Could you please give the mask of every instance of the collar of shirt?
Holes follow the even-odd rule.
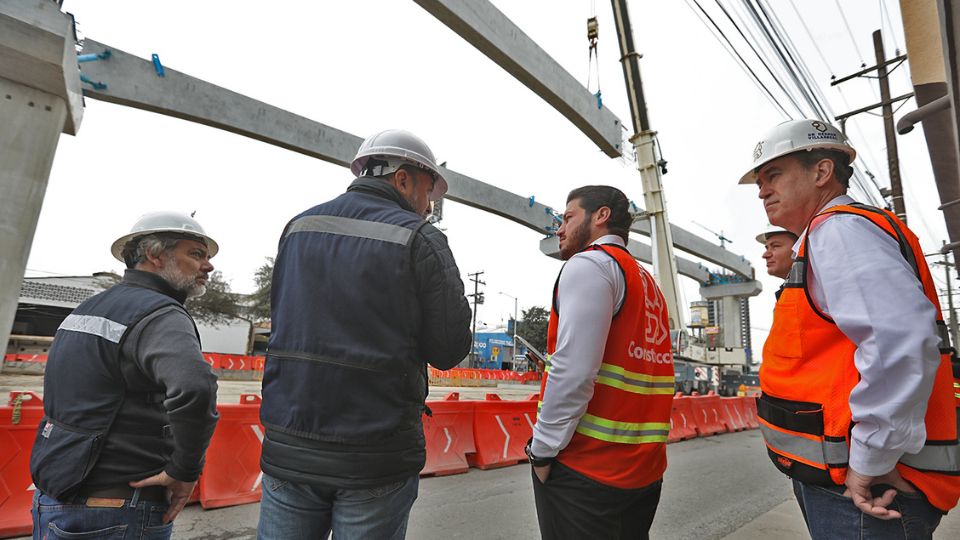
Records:
[[[817,214],[830,207],[841,205],[847,205],[856,202],[853,198],[845,194],[833,199],[816,212]],[[792,253],[794,260],[796,257],[801,243],[807,232],[807,228],[804,228],[792,248]]]
[[[607,234],[596,239],[591,245],[606,244],[615,244],[625,248],[625,243],[621,237],[617,235],[613,234]]]

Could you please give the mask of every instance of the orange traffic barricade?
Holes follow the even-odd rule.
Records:
[[[668,442],[676,442],[682,440],[697,438],[696,416],[692,408],[691,398],[683,396],[680,392],[673,398],[670,422],[671,426],[668,437]]]
[[[692,408],[697,420],[696,427],[699,436],[708,436],[723,433],[726,431],[721,415],[719,396],[712,394],[704,396],[690,396]]]
[[[747,426],[742,404],[742,398],[738,397],[721,397],[720,402],[721,418],[728,432],[733,432],[746,430]]]
[[[536,417],[537,400],[534,394],[529,400],[511,401],[503,401],[495,394],[487,394],[485,401],[474,402],[474,438],[477,451],[469,461],[471,465],[483,469],[512,465],[526,460],[524,449],[527,442],[531,437]]]
[[[16,392],[10,392],[10,399],[7,405],[0,408],[0,537],[27,535],[32,532],[32,519],[30,511],[35,488],[31,479],[29,467],[29,460],[37,428],[43,416],[43,405],[40,397],[32,392]]]
[[[759,429],[759,423],[757,415],[757,397],[743,397],[741,403],[744,411],[745,419],[748,429]]]
[[[459,400],[459,393],[449,393],[443,400],[426,402],[432,414],[423,416],[423,424],[426,446],[426,463],[420,476],[440,476],[467,472],[469,468],[467,456],[476,452],[473,429],[474,413],[473,402]]]
[[[264,429],[259,420],[260,397],[253,394],[241,394],[239,404],[218,404],[218,410],[221,416],[206,454],[206,464],[200,479],[200,501],[203,508],[216,508],[260,501],[262,476],[259,465]]]

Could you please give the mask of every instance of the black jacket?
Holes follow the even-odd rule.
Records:
[[[301,213],[287,225],[280,243],[272,281],[272,329],[264,376],[261,418],[266,430],[260,467],[270,475],[289,480],[346,488],[377,486],[416,474],[424,465],[425,455],[421,417],[427,392],[426,363],[445,370],[456,365],[468,354],[470,313],[460,276],[444,235],[421,218],[392,186],[375,178],[360,177],[342,196]]]
[[[40,423],[31,458],[31,473],[38,488],[57,499],[71,495],[81,484],[87,486],[122,484],[164,471],[180,481],[196,481],[203,466],[204,453],[218,419],[216,408],[216,379],[201,354],[197,329],[181,303],[185,299],[156,274],[128,269],[121,283],[81,303],[61,325],[51,346],[44,378],[44,418]]]

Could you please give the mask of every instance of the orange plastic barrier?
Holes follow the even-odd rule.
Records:
[[[699,436],[708,436],[725,432],[726,431],[721,416],[721,411],[719,397],[711,393],[711,395],[701,396],[690,396],[693,411],[696,417],[696,429]]]
[[[757,402],[755,397],[743,397],[741,403],[745,417],[745,419],[748,429],[759,429],[759,423],[757,415]]]
[[[684,396],[678,392],[673,399],[670,423],[672,423],[668,437],[668,442],[676,442],[682,440],[691,439],[697,437],[697,420],[692,407],[691,398]]]
[[[37,429],[43,414],[43,405],[40,397],[33,392],[11,392],[8,404],[0,409],[0,537],[27,535],[32,531],[32,520],[30,511],[35,488],[32,482],[29,470],[29,459]]]
[[[217,407],[221,417],[206,454],[206,464],[200,479],[200,501],[203,508],[215,508],[260,501],[262,474],[259,463],[264,430],[259,420],[260,397],[253,394],[240,394],[240,404],[221,404]]]
[[[728,432],[742,431],[747,429],[746,420],[742,405],[742,398],[738,397],[720,397],[720,405],[722,413],[721,418]]]
[[[427,406],[432,410],[432,416],[423,415],[423,425],[426,444],[426,464],[420,474],[422,476],[439,476],[464,473],[469,469],[467,454],[476,453],[473,428],[474,414],[473,402],[459,400],[459,393],[448,393],[443,400],[427,402]]]
[[[470,465],[483,469],[512,465],[526,460],[524,449],[527,442],[532,435],[533,426],[536,420],[537,399],[534,394],[531,399],[520,401],[503,401],[495,394],[487,394],[485,401],[474,402],[474,438],[477,451],[469,461]]]
[[[15,354],[15,361],[20,362],[43,363],[47,362],[47,354]]]
[[[5,362],[11,362],[16,361],[16,355],[14,354],[5,354],[4,359]]]

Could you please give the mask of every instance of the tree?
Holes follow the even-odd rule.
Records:
[[[265,257],[266,261],[257,271],[254,278],[257,289],[248,298],[247,314],[253,321],[258,322],[269,320],[271,307],[270,302],[274,258],[270,257]]]
[[[186,303],[186,307],[196,320],[216,326],[227,323],[231,319],[243,317],[243,311],[240,304],[242,295],[230,292],[230,284],[224,280],[221,271],[214,271],[210,276],[206,286],[206,292],[203,296],[189,298]]]
[[[546,344],[549,312],[545,308],[538,306],[534,306],[522,311],[522,319],[517,329],[517,334],[522,337],[541,353],[545,353],[546,349]]]

